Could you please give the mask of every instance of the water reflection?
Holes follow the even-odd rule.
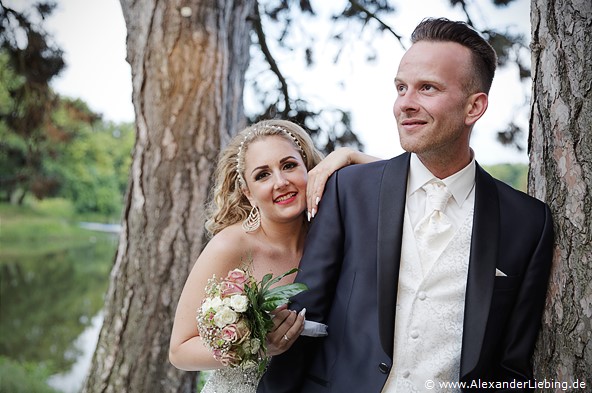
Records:
[[[51,374],[68,372],[77,361],[83,349],[77,339],[83,332],[97,328],[100,324],[96,317],[103,305],[103,299],[108,283],[108,278],[116,246],[116,236],[109,234],[97,234],[88,232],[90,241],[83,245],[72,247],[70,243],[66,248],[41,255],[31,255],[30,251],[23,256],[3,255],[0,264],[0,355],[22,362],[39,364],[47,368]]]
[[[104,316],[100,313],[92,319],[91,324],[75,341],[74,346],[80,353],[75,362],[72,366],[69,371],[62,373],[56,374],[50,377],[47,382],[50,386],[64,393],[76,393],[80,391],[92,360],[92,358],[98,339]]]

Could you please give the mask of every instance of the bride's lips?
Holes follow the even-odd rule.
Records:
[[[281,204],[288,204],[295,200],[296,197],[298,193],[296,192],[289,192],[279,196],[274,199],[274,203]]]

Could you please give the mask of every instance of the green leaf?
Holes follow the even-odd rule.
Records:
[[[267,283],[272,279],[272,275],[273,274],[269,273],[265,275],[264,276],[261,282],[261,287],[262,291],[268,285]]]
[[[292,283],[273,288],[268,291],[264,296],[265,300],[272,297],[282,296],[288,298],[293,296],[309,288],[306,285],[301,283]]]
[[[299,283],[294,283],[290,284],[284,285],[272,289],[265,295],[263,303],[261,304],[261,308],[266,311],[271,311],[275,309],[281,305],[288,302],[289,298],[307,289],[306,285]]]
[[[270,280],[265,280],[266,276],[262,281],[261,288],[261,293],[265,296],[266,292],[267,293],[270,286],[278,282],[283,278],[288,275],[292,274],[298,271],[300,269],[296,268],[294,268],[277,277]]]

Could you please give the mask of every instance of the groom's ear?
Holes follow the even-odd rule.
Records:
[[[488,105],[488,95],[484,93],[480,92],[471,95],[467,101],[467,108],[465,120],[465,124],[468,126],[473,126],[483,115],[487,109]]]

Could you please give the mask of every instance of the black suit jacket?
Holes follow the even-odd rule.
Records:
[[[258,393],[301,392],[343,392],[378,393],[382,389],[392,365],[394,320],[409,162],[410,154],[406,153],[391,160],[344,168],[332,176],[327,185],[318,214],[310,230],[296,281],[305,283],[310,289],[293,298],[292,308],[299,310],[306,307],[306,319],[327,323],[330,334],[325,338],[300,337],[289,351],[273,358],[258,388]],[[550,210],[545,204],[494,179],[477,165],[475,191],[475,206],[466,294],[461,359],[460,381],[473,382],[529,381],[532,377],[530,361],[540,324],[552,256],[553,231]],[[508,277],[496,277],[496,268],[506,273]]]

